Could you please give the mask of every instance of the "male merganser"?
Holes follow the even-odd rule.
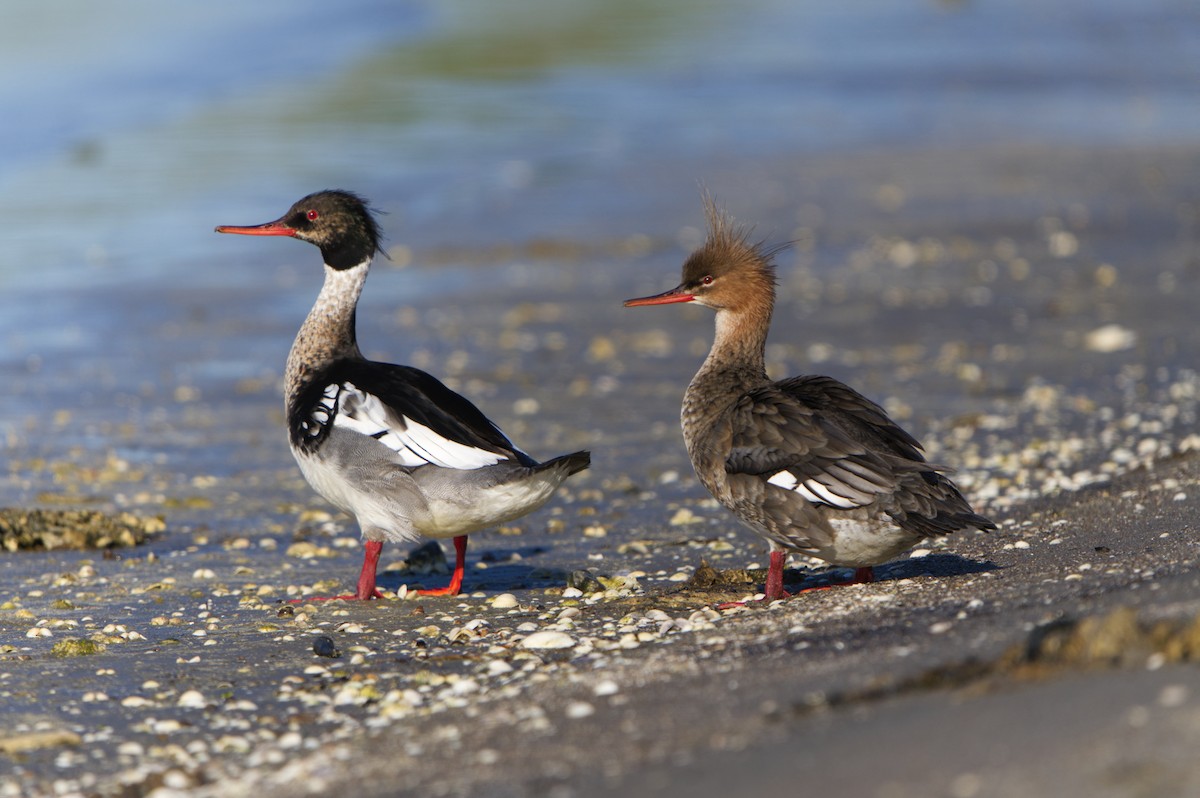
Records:
[[[216,232],[263,236],[291,236],[318,246],[323,254],[325,275],[322,290],[295,339],[285,367],[285,408],[291,450],[308,482],[320,495],[358,520],[365,543],[365,556],[355,595],[336,598],[365,600],[377,597],[376,571],[383,541],[416,541],[423,536],[454,539],[457,560],[449,586],[420,592],[426,595],[456,595],[461,588],[468,533],[520,517],[544,505],[567,477],[589,467],[590,454],[584,450],[539,463],[518,448],[468,400],[417,368],[365,360],[356,342],[355,309],[374,255],[381,250],[379,229],[366,202],[350,191],[328,190],[305,196],[278,220],[255,226],[218,226]]]
[[[783,572],[788,550],[857,569],[854,582],[874,580],[873,566],[886,562],[925,539],[969,528],[994,530],[992,521],[974,513],[953,482],[941,473],[949,469],[926,462],[919,443],[887,416],[883,409],[839,381],[825,376],[798,376],[772,383],[765,372],[764,353],[775,297],[774,255],[779,250],[748,242],[749,229],[736,225],[706,197],[707,241],[684,262],[680,286],[658,295],[626,300],[625,307],[695,302],[716,310],[715,339],[708,356],[685,392],[681,416],[683,435],[694,470],[704,486],[724,506],[770,544],[770,561],[764,593],[766,601],[784,597]]]

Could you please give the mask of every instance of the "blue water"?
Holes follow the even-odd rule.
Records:
[[[642,196],[623,196],[622,177],[659,169],[702,181],[707,160],[774,153],[914,147],[963,147],[998,141],[1112,143],[1195,141],[1200,132],[1200,6],[1188,0],[1067,2],[957,2],[769,0],[736,4],[694,0],[565,2],[278,2],[180,5],[126,0],[104,4],[23,0],[6,4],[0,39],[0,213],[5,219],[0,284],[9,298],[37,285],[82,291],[95,284],[219,284],[246,278],[220,267],[239,252],[210,232],[214,224],[264,222],[306,192],[331,185],[359,189],[392,213],[384,222],[392,241],[431,245],[560,236],[600,239],[624,233],[649,211]],[[508,209],[503,226],[488,227],[495,209]]]

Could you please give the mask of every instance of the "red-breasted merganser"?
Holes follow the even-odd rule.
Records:
[[[255,226],[219,226],[216,232],[263,236],[290,236],[316,245],[323,253],[325,278],[321,292],[295,339],[285,367],[285,410],[291,450],[309,484],[328,501],[357,519],[365,542],[364,562],[355,594],[338,598],[365,600],[381,596],[376,587],[376,571],[383,541],[416,541],[423,537],[454,538],[457,559],[449,586],[420,592],[427,595],[456,595],[461,588],[468,533],[521,517],[543,506],[567,477],[589,467],[590,455],[585,450],[540,463],[518,448],[471,402],[417,368],[365,360],[356,342],[355,319],[356,306],[374,256],[381,251],[379,230],[368,204],[350,191],[326,190],[302,198],[278,220]]]
[[[882,408],[835,379],[823,376],[800,376],[772,382],[765,373],[764,351],[775,299],[774,250],[749,241],[749,229],[737,226],[706,197],[708,240],[684,262],[681,285],[664,293],[625,301],[625,307],[695,302],[716,310],[716,336],[709,354],[685,392],[681,416],[683,435],[695,472],[708,491],[750,529],[769,541],[770,561],[764,593],[767,601],[785,597],[782,575],[788,551],[796,551],[838,565],[856,568],[855,581],[873,581],[873,566],[887,562],[924,539],[968,528],[991,531],[996,525],[973,511],[942,467],[926,462],[919,442],[888,417]]]

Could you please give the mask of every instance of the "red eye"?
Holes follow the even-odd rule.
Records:
[[[307,219],[310,221],[315,221],[319,216],[318,210],[309,210],[306,214]]]
[[[703,285],[707,286],[711,285],[714,281],[713,275],[706,275],[701,281]]]

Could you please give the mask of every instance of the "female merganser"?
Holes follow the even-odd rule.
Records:
[[[291,450],[309,484],[326,499],[358,520],[365,543],[364,562],[355,594],[338,598],[365,600],[382,596],[376,588],[376,571],[383,541],[416,541],[423,536],[454,539],[457,561],[448,587],[420,592],[426,595],[457,595],[462,582],[468,533],[520,517],[543,506],[567,477],[589,467],[590,455],[585,450],[539,463],[519,449],[475,406],[430,375],[415,368],[365,360],[356,342],[355,311],[371,262],[380,249],[380,234],[371,210],[361,198],[347,191],[327,190],[303,197],[281,219],[256,226],[219,226],[217,233],[295,237],[321,248],[326,273],[322,290],[296,337],[286,363],[285,408]]]
[[[707,196],[705,203],[709,232],[706,242],[685,261],[681,285],[661,294],[625,301],[625,307],[695,302],[716,310],[715,339],[708,356],[686,390],[681,415],[683,435],[696,474],[710,493],[770,545],[770,561],[764,593],[767,601],[785,597],[782,573],[789,549],[838,565],[857,568],[854,582],[874,580],[872,566],[887,562],[924,539],[968,528],[994,530],[994,523],[974,512],[952,481],[939,472],[949,470],[925,461],[920,444],[888,417],[883,409],[839,381],[823,376],[799,376],[772,383],[764,368],[764,351],[775,298],[774,254],[779,250],[748,242],[749,229],[735,225]]]

